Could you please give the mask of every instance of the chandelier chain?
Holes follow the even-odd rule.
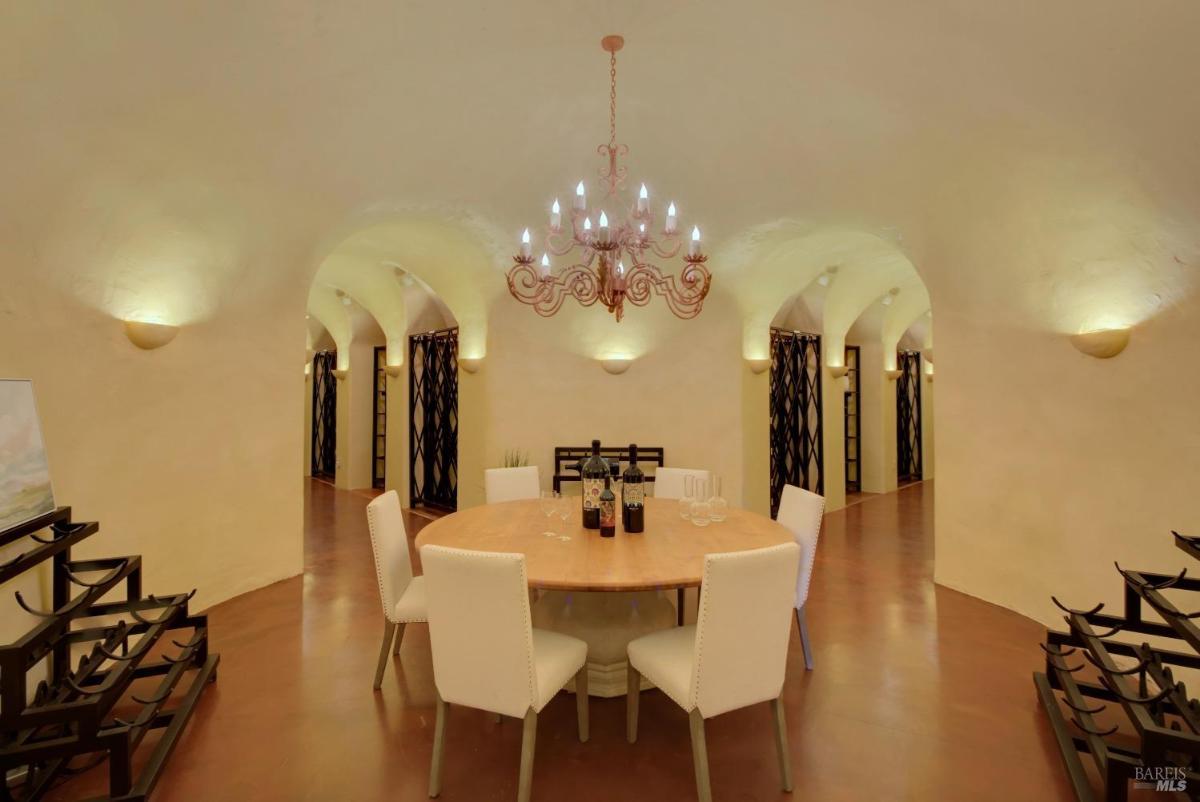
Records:
[[[616,142],[616,104],[617,100],[616,77],[616,56],[614,51],[610,55],[610,147],[614,147]]]

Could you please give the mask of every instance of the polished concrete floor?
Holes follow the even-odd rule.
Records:
[[[707,724],[712,786],[716,800],[1058,800],[1071,798],[1050,732],[1037,704],[1030,673],[1039,667],[1041,628],[1026,618],[932,584],[933,483],[923,483],[829,514],[820,542],[808,613],[817,670],[805,672],[797,636],[793,636],[784,691],[796,788],[790,796],[779,791],[769,708],[765,705],[720,716]],[[206,694],[155,795],[155,802],[283,800],[416,800],[425,799],[433,725],[433,686],[426,628],[410,625],[400,657],[389,666],[381,693],[370,687],[383,626],[363,509],[369,494],[343,492],[314,481],[306,486],[306,574],[232,600],[209,610],[214,647],[222,654],[220,679]],[[624,741],[624,700],[592,700],[591,742],[576,741],[573,697],[560,693],[539,718],[533,799],[579,802],[694,799],[694,785],[686,714],[655,690],[643,694],[639,743]],[[515,800],[521,726],[517,720],[495,721],[477,710],[453,709],[448,723],[443,801]],[[104,781],[103,768],[59,788],[54,797],[68,800]],[[413,531],[425,521],[410,515]]]

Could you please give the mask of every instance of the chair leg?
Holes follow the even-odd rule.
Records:
[[[684,616],[685,588],[681,587],[677,589],[677,626],[684,626]]]
[[[429,797],[436,798],[441,793],[441,770],[445,741],[445,732],[446,718],[448,714],[448,705],[435,690],[435,698],[436,717],[429,787]]]
[[[537,714],[531,707],[525,714],[522,738],[522,748],[519,777],[518,796],[518,802],[529,802],[531,794],[531,786],[536,736]]]
[[[803,606],[795,609],[795,613],[805,661],[806,669],[810,671],[814,669],[814,662],[811,649],[811,643],[806,620],[805,608]]]
[[[790,755],[788,750],[786,724],[782,700],[780,697],[770,701],[775,723],[777,755],[780,766],[782,790],[790,793],[793,789],[790,760]]]
[[[396,634],[394,638],[394,643],[392,653],[397,656],[400,652],[402,641],[404,637],[406,629],[406,623],[401,623],[396,625]]]
[[[373,688],[378,691],[381,687],[383,674],[387,664],[388,654],[396,628],[396,625],[386,621],[384,635],[374,680]]]
[[[589,739],[589,706],[588,683],[588,667],[586,661],[575,677],[575,689],[579,738],[580,742],[586,743]]]
[[[696,783],[699,802],[711,802],[712,798],[710,785],[704,719],[698,708],[692,710],[690,714],[690,725]]]
[[[627,669],[627,741],[632,744],[636,742],[637,739],[641,675],[630,662]]]

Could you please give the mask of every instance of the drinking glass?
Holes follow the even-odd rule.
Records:
[[[543,490],[540,492],[539,503],[542,514],[548,519],[548,530],[542,533],[547,536],[553,536],[557,534],[553,530],[553,525],[552,520],[557,512],[555,496],[554,492],[550,490]]]
[[[710,514],[712,522],[717,523],[725,521],[728,513],[728,501],[723,497],[722,490],[722,478],[714,473],[712,481],[712,493],[710,499],[711,512]]]
[[[690,511],[690,518],[693,524],[700,527],[706,526],[710,523],[712,509],[708,491],[708,481],[698,478],[695,482],[695,497],[691,500]]]
[[[691,505],[695,497],[695,477],[689,474],[684,476],[684,494],[679,500],[679,508],[680,516],[685,520],[689,518],[691,513]]]

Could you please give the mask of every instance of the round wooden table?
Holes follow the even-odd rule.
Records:
[[[418,547],[429,544],[487,551],[525,554],[529,587],[545,591],[531,609],[535,626],[575,635],[589,643],[589,694],[608,697],[625,694],[626,646],[631,639],[676,624],[675,607],[658,590],[700,586],[705,554],[760,548],[793,541],[790,531],[765,516],[731,507],[725,521],[700,527],[681,517],[676,500],[647,498],[644,533],[628,534],[618,525],[615,538],[602,538],[597,530],[583,529],[580,501],[573,499],[569,519],[544,516],[540,500],[522,500],[474,507],[448,515],[425,526],[415,540]]]

